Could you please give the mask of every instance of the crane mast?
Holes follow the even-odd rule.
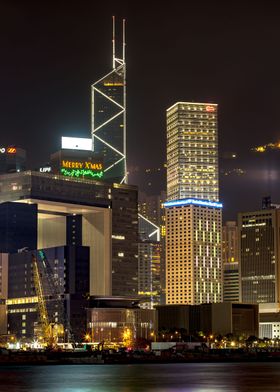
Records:
[[[39,272],[38,265],[36,257],[32,254],[33,273],[34,279],[34,283],[36,294],[38,298],[38,308],[40,321],[42,325],[44,330],[48,330],[49,322],[48,315],[45,300],[44,298],[42,285]]]
[[[39,249],[38,253],[40,257],[43,264],[44,273],[47,279],[49,287],[56,305],[56,310],[62,319],[63,326],[59,324],[61,328],[63,327],[66,337],[67,341],[74,341],[71,328],[70,321],[67,315],[66,309],[64,308],[63,297],[59,289],[58,281],[55,281],[53,277],[53,271],[51,267],[50,263],[44,251]]]
[[[63,335],[64,331],[63,325],[51,322],[50,322],[46,305],[41,278],[40,277],[39,269],[37,259],[33,254],[32,256],[32,260],[34,275],[33,273],[34,279],[34,283],[36,294],[38,298],[38,309],[39,317],[42,329],[42,333],[44,341],[48,348],[53,348],[57,345],[58,337]]]

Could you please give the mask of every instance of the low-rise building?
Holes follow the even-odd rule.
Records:
[[[259,336],[259,320],[258,305],[225,302],[223,303],[218,303],[195,305],[165,305],[157,307],[157,330],[185,329],[188,334],[192,334],[201,331],[206,334],[218,334],[225,335],[231,333],[238,336],[242,335],[246,337],[252,335]]]
[[[87,310],[87,331],[92,342],[108,345],[124,346],[129,347],[137,345],[138,341],[145,339],[149,340],[154,333],[155,325],[155,310],[139,308],[139,298],[111,297],[92,297],[90,300],[89,307]]]

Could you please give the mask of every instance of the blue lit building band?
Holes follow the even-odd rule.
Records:
[[[190,199],[183,199],[179,200],[174,200],[163,203],[165,208],[174,207],[178,207],[192,204],[195,205],[206,207],[222,208],[223,207],[222,203],[209,201],[208,200]]]

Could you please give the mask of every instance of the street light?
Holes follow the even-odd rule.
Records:
[[[86,342],[89,342],[91,337],[89,333],[86,333],[84,337],[84,338]]]

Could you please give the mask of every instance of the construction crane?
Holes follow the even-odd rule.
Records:
[[[53,270],[47,257],[43,250],[39,250],[38,253],[41,259],[43,268],[44,268],[44,273],[47,279],[49,288],[52,295],[52,300],[55,306],[57,313],[60,317],[62,322],[65,329],[66,339],[69,343],[70,340],[74,344],[74,340],[72,334],[70,322],[64,305],[64,301],[58,284],[58,280],[54,280],[54,275]]]
[[[64,333],[63,329],[63,325],[49,321],[49,318],[45,299],[44,294],[42,282],[40,275],[37,258],[32,254],[33,273],[35,290],[38,298],[38,310],[42,335],[45,345],[49,348],[54,348],[58,341],[59,336]]]

